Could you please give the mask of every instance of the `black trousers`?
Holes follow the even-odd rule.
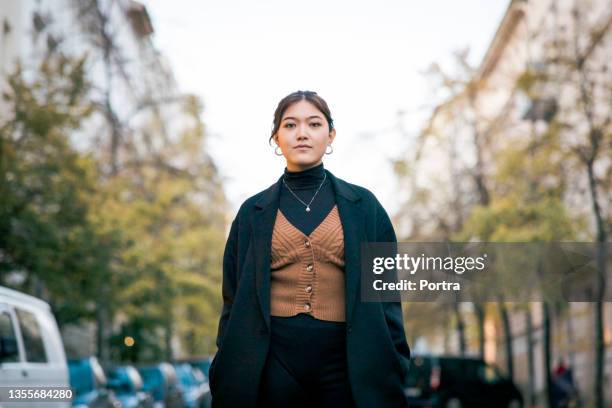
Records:
[[[346,330],[345,323],[318,320],[307,314],[300,314],[292,317],[271,317],[271,344],[260,385],[258,408],[284,408],[289,407],[302,408],[351,408],[355,407],[348,378],[346,352]]]

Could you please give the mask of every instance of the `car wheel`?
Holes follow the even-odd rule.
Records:
[[[445,404],[445,408],[461,408],[462,406],[461,400],[459,398],[455,398],[453,397],[449,399],[448,399]]]
[[[520,400],[516,399],[512,399],[508,404],[508,408],[522,408],[522,404],[521,404]]]

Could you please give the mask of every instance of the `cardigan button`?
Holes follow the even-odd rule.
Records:
[[[310,272],[313,270],[313,265],[311,264],[309,264],[306,268],[307,271]]]
[[[306,287],[305,290],[306,293],[311,293],[312,291],[312,285],[311,287],[310,285]]]
[[[304,242],[304,243],[307,248],[310,247],[311,244],[309,240],[307,238]]]
[[[306,311],[310,311],[311,307],[312,306],[308,303],[307,302],[304,306],[304,308]]]

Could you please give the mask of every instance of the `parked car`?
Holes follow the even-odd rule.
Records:
[[[143,391],[143,381],[138,371],[132,366],[126,365],[124,366],[117,366],[108,370],[108,388],[112,389],[121,403],[121,408],[153,408],[153,398],[150,393]]]
[[[187,363],[189,364],[203,373],[205,377],[207,385],[207,391],[204,396],[203,401],[202,408],[210,408],[212,403],[212,398],[208,384],[209,380],[209,370],[213,359],[212,355],[207,357],[194,357],[182,360],[181,363]]]
[[[107,384],[107,380],[102,367],[96,357],[86,357],[88,358],[69,360],[68,362],[70,377],[70,383],[76,394],[73,403],[73,407],[84,408],[120,408],[121,404],[112,391],[106,388]]]
[[[205,376],[207,381],[208,381],[209,373],[210,366],[212,362],[212,357],[207,357],[205,358],[199,358],[187,360],[185,361],[194,367],[199,369]]]
[[[138,370],[142,377],[144,383],[143,390],[152,394],[154,401],[154,406],[159,406],[167,408],[183,408],[183,393],[179,385],[175,369],[170,363],[161,363],[156,365],[139,367]]]
[[[469,407],[498,407],[519,408],[523,406],[523,399],[519,390],[511,380],[501,375],[496,367],[485,363],[482,359],[444,356],[415,356],[410,363],[412,363],[407,376],[405,393],[410,407],[442,407],[446,408]]]
[[[0,287],[0,385],[7,387],[31,387],[35,386],[56,387],[69,387],[69,376],[63,344],[55,319],[48,304],[41,300],[29,295],[4,287]],[[70,407],[70,402],[44,403],[49,407]]]
[[[192,367],[189,363],[180,363],[174,365],[180,385],[183,390],[183,402],[186,408],[203,408],[206,395],[209,391],[209,386],[206,378],[200,369]]]

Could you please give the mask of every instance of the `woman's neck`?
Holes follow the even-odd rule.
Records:
[[[295,172],[289,171],[286,167],[284,174],[285,182],[293,189],[307,189],[319,187],[325,176],[325,170],[322,162],[318,165],[303,171]]]

